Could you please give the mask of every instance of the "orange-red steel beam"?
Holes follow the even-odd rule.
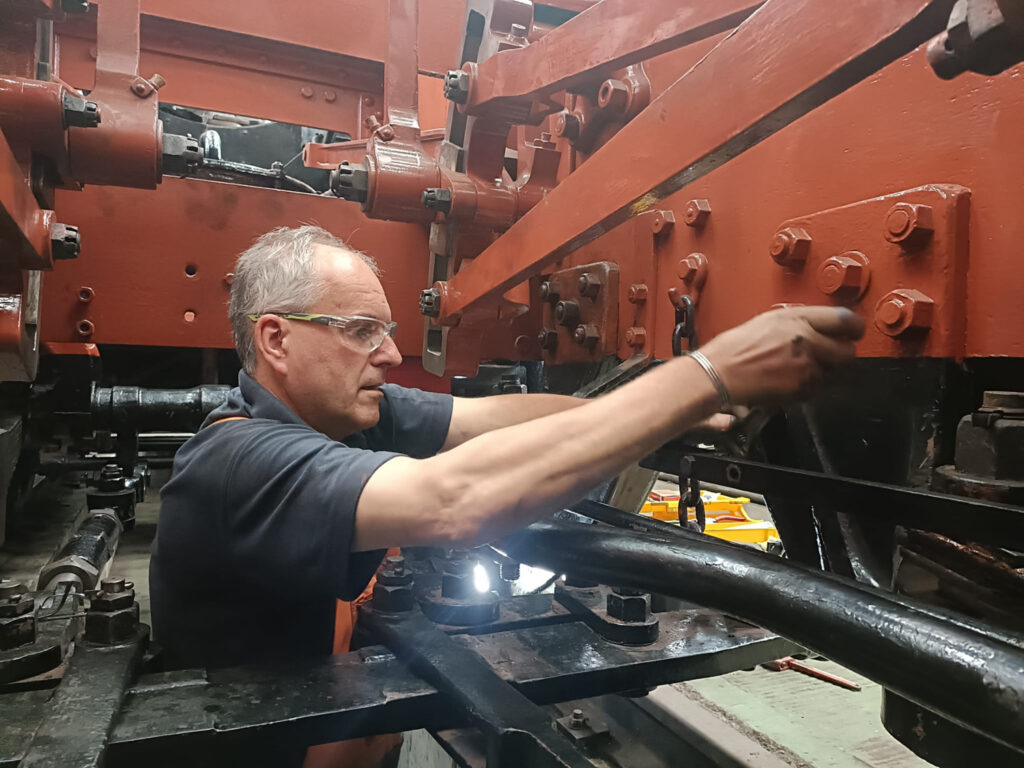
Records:
[[[496,302],[506,291],[636,215],[652,208],[661,200],[731,160],[932,37],[945,26],[953,0],[850,0],[838,17],[831,0],[782,0],[766,4],[661,96],[476,259],[446,283],[439,283],[441,322],[454,322],[459,314],[480,302]]]
[[[469,114],[486,114],[508,102],[529,103],[556,92],[607,78],[616,70],[727,31],[739,25],[762,5],[761,0],[720,0],[714,3],[681,5],[677,0],[658,0],[638,5],[634,0],[604,0],[525,47],[502,51],[480,63],[466,68],[471,75],[465,111]],[[586,49],[581,49],[580,41],[587,41]]]
[[[24,175],[2,133],[0,133],[0,257],[0,264],[6,267],[41,269],[52,267],[52,258],[50,228],[53,221],[53,211],[43,210],[36,202]]]

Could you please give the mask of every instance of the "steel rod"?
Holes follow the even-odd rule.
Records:
[[[505,541],[503,548],[522,562],[605,583],[643,588],[712,607],[764,627],[828,657],[935,712],[1018,751],[1024,752],[1024,649],[936,614],[932,607],[784,560],[683,531],[673,539],[575,524],[545,523],[534,525]]]

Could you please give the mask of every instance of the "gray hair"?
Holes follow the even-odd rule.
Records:
[[[340,239],[324,229],[313,225],[304,225],[295,228],[281,227],[264,234],[238,258],[234,270],[231,288],[229,312],[236,349],[244,371],[250,375],[255,371],[256,357],[253,335],[253,324],[248,315],[272,312],[305,312],[325,295],[327,285],[315,266],[315,245],[325,245],[341,249],[358,256],[379,276],[379,270],[372,257],[351,248]]]

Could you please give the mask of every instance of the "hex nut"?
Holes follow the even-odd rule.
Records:
[[[654,235],[660,235],[668,233],[674,225],[675,221],[674,212],[666,210],[659,210],[654,213],[650,221],[651,230]]]
[[[594,298],[599,294],[602,284],[600,278],[596,275],[589,273],[582,273],[578,279],[577,286],[579,294],[584,297],[590,298]]]
[[[102,611],[90,610],[86,615],[85,637],[88,641],[101,644],[114,644],[125,640],[131,637],[137,629],[139,620],[139,604],[134,602],[128,607],[113,611]]]
[[[449,70],[445,76],[443,89],[445,98],[452,101],[457,104],[463,104],[467,103],[470,84],[469,74],[463,70]]]
[[[896,203],[886,214],[884,237],[888,242],[901,245],[904,249],[913,249],[922,247],[928,243],[934,233],[934,215],[933,210],[930,206],[910,203]]]
[[[624,595],[612,592],[607,595],[606,606],[607,612],[610,617],[624,622],[642,622],[647,619],[649,610],[648,596],[644,595]]]
[[[931,327],[934,317],[934,300],[916,289],[899,289],[889,293],[877,303],[875,311],[875,325],[883,333],[892,337],[898,337],[911,332],[923,332]]]
[[[615,79],[608,79],[603,82],[599,89],[597,103],[600,108],[622,116],[628,110],[631,95],[629,87],[625,82]]]
[[[628,290],[628,301],[634,304],[638,304],[646,302],[649,294],[649,290],[647,285],[642,283],[631,284]]]
[[[0,580],[0,600],[5,600],[8,598],[24,594],[27,590],[21,582],[14,580],[4,578]]]
[[[699,229],[705,226],[711,214],[711,209],[709,201],[705,199],[694,199],[687,203],[684,215],[684,221],[687,226]]]
[[[625,338],[627,345],[634,347],[641,348],[646,345],[647,337],[645,328],[641,327],[630,327],[625,334]]]
[[[693,253],[680,260],[677,265],[677,274],[680,279],[689,285],[692,285],[699,288],[706,282],[708,270],[708,259],[704,254],[698,253]]]
[[[592,348],[596,345],[600,338],[600,332],[597,325],[587,324],[577,326],[573,334],[574,341],[581,346]]]
[[[567,327],[575,327],[579,322],[581,316],[580,305],[575,301],[570,300],[558,302],[555,307],[555,318],[558,323]]]
[[[794,267],[802,266],[806,261],[811,245],[812,239],[805,229],[798,227],[787,227],[776,233],[770,246],[769,252],[772,258],[780,265]]]
[[[851,251],[827,259],[819,266],[816,277],[818,287],[824,293],[843,300],[857,300],[866,292],[870,279],[869,260],[861,252]]]
[[[564,111],[556,116],[553,127],[554,135],[572,142],[578,140],[581,130],[581,121],[579,115],[568,111]]]
[[[374,610],[389,613],[397,613],[413,609],[414,604],[413,591],[409,585],[392,585],[382,583],[379,578],[373,589],[373,599],[372,606]]]
[[[556,303],[560,298],[560,292],[556,284],[549,280],[545,280],[540,284],[539,293],[541,300],[550,303]]]
[[[538,333],[538,342],[542,350],[548,351],[552,351],[557,348],[558,340],[558,332],[550,329],[544,329]]]

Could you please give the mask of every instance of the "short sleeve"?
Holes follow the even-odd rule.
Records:
[[[447,437],[452,414],[453,400],[451,395],[429,392],[385,383],[383,389],[385,396],[381,404],[381,417],[378,425],[364,432],[368,447],[378,451],[393,451],[415,458],[426,458],[437,454],[441,449]]]
[[[236,573],[246,574],[243,580],[282,599],[329,595],[352,601],[365,587],[386,552],[351,553],[356,511],[363,488],[376,469],[398,454],[350,448],[306,427],[253,420],[239,429],[237,451],[228,471],[221,510],[224,517],[222,534]]]

